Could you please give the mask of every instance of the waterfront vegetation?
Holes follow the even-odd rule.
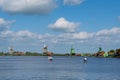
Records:
[[[69,53],[53,53],[52,57],[53,56],[83,56],[96,57],[109,57],[107,58],[111,57],[115,57],[120,58],[120,48],[115,50],[110,50],[107,52],[100,50],[102,51],[99,50],[98,52],[94,53],[76,53],[73,55],[72,55]],[[15,52],[12,54],[11,55],[8,51],[8,53],[0,52],[0,56],[48,56],[50,55],[36,52]]]

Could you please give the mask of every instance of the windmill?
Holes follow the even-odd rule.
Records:
[[[9,53],[11,56],[14,52],[14,51],[13,47],[8,47],[9,51]]]
[[[44,44],[43,49],[43,54],[47,54],[48,50],[48,48],[47,50],[48,46]]]
[[[71,46],[70,55],[75,55],[75,48],[74,50],[73,45]]]

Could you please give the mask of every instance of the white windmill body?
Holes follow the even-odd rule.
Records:
[[[47,54],[48,50],[48,46],[44,44],[43,49],[43,54]]]
[[[9,49],[9,53],[11,56],[14,52],[14,49],[11,47],[7,48]]]

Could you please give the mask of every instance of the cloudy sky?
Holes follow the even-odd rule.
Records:
[[[27,51],[38,52],[42,52],[42,48],[45,43],[48,47],[48,50],[53,52],[56,53],[69,53],[72,45],[75,49],[77,54],[78,53],[92,52],[91,53],[98,51],[98,47],[100,46],[102,47],[104,51],[109,51],[108,50],[120,48],[120,0],[0,0],[0,52],[2,51],[6,52],[8,51],[8,47],[13,47],[15,51]]]

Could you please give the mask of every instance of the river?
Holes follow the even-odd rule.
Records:
[[[102,58],[88,57],[88,59],[87,63],[84,63],[83,61],[83,57],[78,57],[62,56],[64,57],[58,56],[53,56],[53,60],[52,62],[48,61],[48,60],[47,56],[0,56],[0,80],[120,80],[120,59],[116,58]]]

